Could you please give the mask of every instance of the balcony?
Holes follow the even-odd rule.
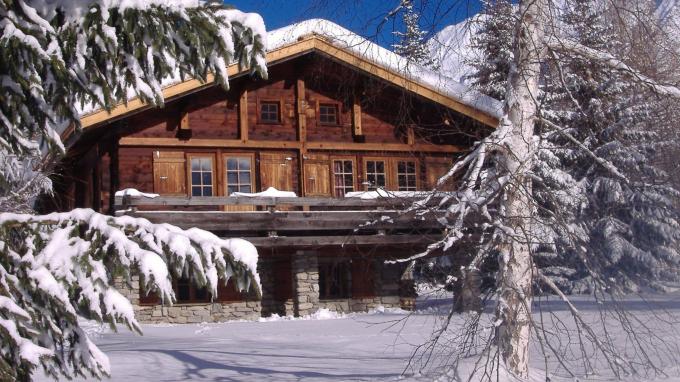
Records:
[[[146,218],[154,223],[168,223],[186,229],[195,227],[210,231],[222,237],[243,237],[259,248],[289,247],[299,249],[335,246],[391,246],[406,250],[422,250],[429,244],[441,238],[443,227],[436,219],[445,212],[437,207],[441,198],[433,198],[428,204],[427,212],[416,215],[414,212],[404,213],[404,209],[422,198],[393,196],[370,199],[354,198],[296,197],[234,197],[182,197],[160,196],[152,198],[140,196],[116,196],[116,214]]]

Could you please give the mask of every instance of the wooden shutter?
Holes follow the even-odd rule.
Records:
[[[304,168],[305,196],[318,196],[331,197],[330,169],[330,164],[328,155],[314,154],[306,154],[304,161]]]
[[[186,162],[183,152],[174,152],[154,151],[153,156],[154,192],[163,195],[186,195]]]
[[[427,158],[425,162],[426,171],[427,190],[431,189],[435,187],[440,177],[447,173],[453,165],[451,159],[447,158]],[[455,191],[455,179],[449,179],[443,186],[439,187],[439,191]]]
[[[294,164],[292,159],[294,155],[287,153],[260,153],[260,165],[261,187],[263,191],[270,187],[273,187],[281,191],[294,191],[293,184],[293,170]]]
[[[371,259],[365,259],[353,259],[351,268],[352,286],[352,298],[371,297],[375,296],[374,278],[375,268]]]

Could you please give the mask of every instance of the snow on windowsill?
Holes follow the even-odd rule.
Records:
[[[125,188],[127,189],[120,190],[115,192],[115,196],[118,197],[130,196],[137,197],[155,198],[160,196],[159,194],[151,193],[145,193],[133,188]]]
[[[297,194],[295,192],[287,191],[280,191],[273,187],[270,187],[266,190],[261,192],[255,193],[234,192],[229,197],[297,197]]]
[[[373,199],[384,198],[408,198],[425,197],[429,195],[431,191],[390,191],[382,189],[378,189],[374,191],[361,191],[349,192],[345,194],[345,198],[356,198],[369,200]]]

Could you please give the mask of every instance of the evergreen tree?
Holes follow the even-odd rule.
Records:
[[[515,28],[512,5],[509,0],[482,0],[482,9],[478,21],[481,25],[479,31],[472,37],[471,46],[477,53],[469,64],[474,68],[474,72],[469,76],[472,86],[483,93],[500,100],[504,100],[507,87],[507,79],[513,57],[512,48],[512,34]]]
[[[566,220],[571,231],[552,230],[557,257],[537,258],[537,262],[547,267],[545,273],[562,280],[600,277],[617,280],[614,285],[623,289],[634,289],[644,286],[663,288],[661,281],[677,280],[678,276],[668,270],[670,264],[674,268],[680,257],[676,249],[680,239],[678,218],[672,203],[676,193],[664,180],[668,176],[654,165],[661,139],[649,125],[654,106],[648,93],[617,73],[579,57],[563,57],[555,54],[548,64],[541,115],[560,129],[545,127],[545,141],[540,156],[547,160],[538,164],[537,173],[543,181],[536,194],[542,203],[549,227],[565,227],[554,221],[553,217]],[[584,46],[603,52],[617,53],[621,43],[598,4],[585,0],[575,0],[561,18],[568,37]],[[593,160],[586,149],[619,170],[616,174]],[[576,146],[566,138],[566,134],[582,143],[583,147]],[[588,286],[576,283],[579,290]]]
[[[133,267],[140,274],[145,292],[158,294],[167,304],[175,301],[170,276],[187,276],[216,295],[218,284],[234,277],[240,290],[254,289],[259,294],[259,279],[256,272],[257,252],[253,246],[241,240],[224,240],[204,231],[152,224],[143,219],[104,216],[88,209],[40,216],[14,213],[29,210],[33,196],[51,189],[46,165],[66,151],[59,135],[70,125],[78,129],[80,107],[110,109],[134,96],[157,107],[163,104],[162,81],[180,81],[189,76],[204,81],[211,72],[221,86],[228,87],[227,65],[235,62],[266,78],[264,24],[259,16],[226,9],[220,3],[187,5],[187,1],[49,0],[0,0],[0,167],[0,355],[0,380],[28,380],[39,365],[51,376],[104,376],[110,373],[109,362],[78,324],[79,315],[110,323],[114,328],[119,322],[139,332],[130,302],[112,287],[113,278],[119,276],[129,282]]]
[[[405,28],[404,32],[397,31],[393,32],[400,41],[392,46],[396,53],[406,58],[410,61],[426,67],[433,67],[434,63],[426,44],[426,32],[421,29],[419,24],[420,14],[414,9],[412,0],[401,0],[400,8],[402,11],[402,21]]]

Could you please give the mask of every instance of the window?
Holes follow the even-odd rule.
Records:
[[[192,157],[190,162],[191,166],[191,188],[192,196],[213,196],[213,176],[212,174],[213,162],[211,157]]]
[[[212,296],[205,287],[201,288],[197,287],[194,282],[193,282],[187,278],[173,279],[173,287],[177,303],[205,303],[210,302]],[[236,288],[233,279],[230,279],[226,285],[225,285],[221,279],[218,282],[217,297],[214,301],[224,302],[245,300],[245,293],[239,292]],[[155,303],[159,303],[157,296]]]
[[[368,191],[372,191],[378,188],[386,188],[386,162],[381,160],[367,160],[366,163],[366,186]]]
[[[319,258],[319,298],[322,299],[348,298],[350,293],[350,268],[347,261],[339,261],[328,259],[328,260]]]
[[[260,122],[265,123],[280,123],[279,104],[280,103],[276,102],[266,101],[268,102],[260,102]]]
[[[338,160],[333,160],[333,181],[334,186],[333,195],[336,197],[344,197],[346,193],[354,191],[354,162],[350,159],[340,159]]]
[[[337,105],[333,104],[319,104],[319,122],[322,124],[327,124],[338,125],[338,110]]]
[[[416,166],[415,161],[411,161],[399,160],[397,163],[397,169],[398,191],[416,191]]]
[[[365,189],[368,191],[373,191],[379,188],[396,191],[417,191],[419,186],[418,175],[418,164],[415,159],[407,158],[373,158],[366,158],[364,161],[364,169],[365,173],[364,180]]]
[[[208,293],[206,288],[199,288],[194,285],[194,282],[192,282],[187,278],[181,278],[173,281],[173,285],[175,293],[176,301],[178,303],[208,302],[210,301],[210,294]]]
[[[225,164],[227,196],[235,192],[241,192],[250,193],[253,191],[252,186],[252,158],[248,156],[225,156],[224,160]]]

